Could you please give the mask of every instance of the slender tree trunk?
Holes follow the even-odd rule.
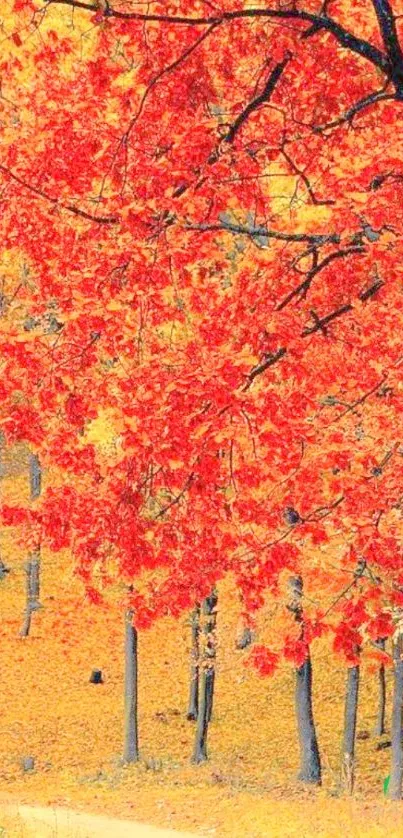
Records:
[[[23,625],[20,632],[20,637],[27,637],[30,631],[33,612],[40,609],[41,605],[39,600],[40,590],[40,554],[38,549],[31,554],[25,568],[26,572],[26,605]]]
[[[2,432],[0,432],[0,478],[4,477],[3,448],[4,450],[4,436]],[[0,557],[0,581],[9,573],[9,569]]]
[[[236,640],[236,649],[243,650],[250,646],[252,642],[253,638],[251,630],[248,626],[245,626],[240,633]]]
[[[195,742],[192,761],[197,764],[208,760],[207,745],[208,726],[211,716],[213,700],[215,667],[216,648],[215,631],[217,614],[216,609],[218,599],[216,593],[212,592],[210,596],[205,599],[202,606],[203,627],[202,648],[199,660],[199,700]]]
[[[296,669],[295,706],[300,749],[300,770],[298,776],[299,780],[306,783],[321,785],[321,764],[313,712],[312,689],[312,664],[310,654],[308,649],[306,661]],[[301,626],[301,639],[303,640],[304,633],[302,600],[303,592],[303,581],[301,576],[290,578],[289,585],[291,596],[291,601],[287,608],[294,614],[295,619]]]
[[[200,605],[197,603],[191,617],[191,634],[192,640],[191,657],[190,680],[189,701],[187,715],[187,720],[196,720],[198,715],[199,681],[199,659],[200,645],[199,641],[200,629]]]
[[[20,635],[22,637],[27,637],[30,631],[32,615],[34,611],[41,608],[40,599],[40,564],[41,558],[39,543],[35,550],[30,555],[26,567],[27,580],[26,589],[26,606],[24,620]],[[34,502],[40,497],[42,484],[42,472],[39,459],[37,455],[31,455],[29,461],[29,478],[30,496],[31,502]]]
[[[36,454],[30,456],[29,463],[29,471],[30,493],[31,501],[35,500],[40,497],[42,484],[42,472],[40,462],[38,457]]]
[[[133,624],[133,612],[129,609],[125,615],[125,700],[124,715],[125,719],[124,730],[124,751],[123,758],[126,763],[136,762],[139,758],[138,743],[138,644],[137,630]]]
[[[25,567],[26,575],[26,604],[24,620],[20,633],[20,637],[26,637],[29,635],[31,624],[32,611],[31,606],[31,592],[32,588],[31,575],[32,577],[31,563],[32,562],[28,561]]]
[[[388,790],[388,797],[393,800],[402,800],[403,762],[403,728],[402,719],[403,697],[403,632],[394,641],[393,648],[394,676],[393,701],[391,732],[392,747],[391,760],[391,768],[389,785]]]
[[[385,725],[386,705],[386,684],[385,667],[383,663],[381,663],[378,672],[378,707],[376,723],[374,729],[374,735],[378,737],[382,736],[386,731]],[[386,641],[383,637],[377,641],[376,644],[382,651],[385,651]]]
[[[210,676],[210,669],[203,667],[199,675],[199,701],[196,732],[196,738],[192,760],[196,765],[208,759],[207,748],[208,720],[208,704],[207,700],[208,684],[208,680]]]
[[[343,787],[347,793],[351,794],[353,790],[354,786],[355,752],[355,745],[359,684],[360,669],[359,664],[348,668],[345,701],[344,728],[341,775],[341,779]]]
[[[215,668],[212,668],[209,675],[206,686],[206,691],[207,713],[207,720],[209,723],[212,719],[214,698],[215,672]]]
[[[298,777],[302,782],[321,785],[321,764],[313,714],[312,691],[312,663],[309,655],[307,659],[296,671],[296,709],[300,747],[301,761]]]

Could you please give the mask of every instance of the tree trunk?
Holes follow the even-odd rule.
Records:
[[[308,648],[306,661],[296,669],[295,705],[300,749],[300,770],[298,774],[298,779],[305,783],[321,785],[321,764],[313,713],[312,690],[312,664],[309,650]],[[292,612],[296,621],[301,627],[300,640],[304,640],[304,627],[302,602],[303,590],[303,581],[301,576],[289,579],[289,587],[291,594],[291,601],[287,608]]]
[[[4,435],[0,430],[0,478],[4,477],[3,451],[4,445]],[[10,569],[8,568],[0,557],[0,581],[10,572]]]
[[[402,800],[403,762],[403,731],[402,718],[403,696],[403,634],[400,634],[393,644],[394,678],[392,718],[391,729],[392,750],[391,757],[391,768],[389,785],[388,790],[388,797],[393,800]]]
[[[216,647],[215,635],[217,595],[214,592],[204,600],[202,608],[203,624],[203,645],[200,656],[199,673],[199,701],[195,741],[192,762],[198,764],[208,759],[207,746],[208,725],[211,717],[213,700],[215,667]]]
[[[355,745],[357,714],[359,687],[359,681],[360,669],[359,664],[348,668],[345,701],[344,728],[341,778],[343,787],[347,793],[351,794],[354,786],[354,769]]]
[[[236,650],[243,650],[252,644],[253,638],[251,629],[246,625],[242,630],[238,636],[236,640]]]
[[[26,595],[26,605],[24,621],[20,634],[21,637],[28,637],[31,626],[32,613],[42,607],[39,600],[40,594],[40,546],[38,545],[35,551],[30,554],[26,567],[27,578]],[[38,499],[41,493],[42,473],[40,462],[37,455],[31,455],[29,461],[29,477],[30,497],[32,502]]]
[[[124,715],[125,719],[124,736],[124,751],[123,758],[126,763],[136,762],[139,758],[138,743],[138,663],[137,650],[138,642],[137,631],[132,622],[133,618],[133,612],[129,609],[125,615],[125,700]]]
[[[309,655],[307,659],[296,671],[296,709],[301,759],[301,763],[298,778],[302,782],[320,785],[321,781],[321,765],[313,714],[312,693],[312,663]]]
[[[386,684],[385,667],[383,663],[381,663],[378,672],[378,709],[376,723],[374,729],[374,736],[379,737],[386,733],[385,725],[386,705]],[[377,641],[376,644],[383,652],[385,650],[386,640],[383,638]]]
[[[215,668],[212,668],[206,683],[206,692],[207,714],[207,720],[209,723],[212,719],[213,709],[214,694],[215,676]]]
[[[39,549],[31,554],[25,568],[26,572],[26,604],[24,622],[20,632],[20,637],[27,637],[30,631],[32,615],[35,610],[39,610],[41,606],[39,599],[40,591],[40,554]]]
[[[42,472],[40,462],[38,457],[36,454],[30,456],[29,463],[29,473],[30,493],[31,501],[35,500],[40,497],[41,492],[42,476]]]
[[[31,624],[32,611],[31,608],[31,563],[29,560],[25,567],[26,575],[26,604],[24,620],[20,633],[20,637],[26,637],[29,635]]]
[[[192,639],[190,680],[189,701],[187,715],[187,720],[196,720],[198,715],[199,681],[199,659],[200,645],[199,641],[200,629],[200,605],[196,604],[195,608],[191,616],[191,635]]]

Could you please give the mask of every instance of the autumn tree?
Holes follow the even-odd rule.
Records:
[[[166,612],[177,614],[204,600],[224,573],[235,572],[246,609],[258,608],[268,591],[276,595],[281,574],[302,578],[305,592],[320,576],[323,594],[344,592],[343,569],[320,565],[312,549],[353,528],[358,553],[381,546],[382,594],[390,607],[398,608],[401,547],[397,530],[401,506],[402,452],[397,430],[401,419],[400,280],[402,209],[402,70],[400,3],[385,0],[273,3],[264,8],[227,0],[213,6],[190,0],[162,4],[94,3],[79,0],[17,1],[3,16],[8,48],[1,64],[4,149],[0,170],[4,224],[2,261],[1,426],[8,441],[23,439],[34,446],[44,467],[51,463],[67,474],[64,488],[46,490],[40,524],[53,547],[72,546],[79,574],[94,597],[94,572],[133,584],[131,608],[138,630]],[[108,410],[113,429],[113,450],[102,458],[90,438],[96,419]],[[308,658],[309,644],[286,631],[279,644],[298,669]],[[348,619],[343,619],[337,633],[349,643]],[[304,604],[304,627],[308,632],[310,615]]]

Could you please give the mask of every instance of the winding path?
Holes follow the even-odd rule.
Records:
[[[121,820],[99,815],[92,815],[60,807],[39,807],[22,804],[2,807],[2,813],[12,816],[19,816],[27,830],[27,838],[33,836],[37,838],[63,838],[195,838],[195,833],[181,832],[150,826],[133,821]]]

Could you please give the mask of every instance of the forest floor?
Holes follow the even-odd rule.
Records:
[[[381,748],[372,735],[376,715],[377,679],[369,667],[362,672],[358,727],[356,786],[352,800],[339,797],[339,773],[345,667],[332,653],[328,641],[318,641],[313,654],[315,714],[323,764],[323,786],[319,790],[301,787],[295,780],[299,757],[293,709],[293,668],[283,665],[273,678],[263,679],[244,663],[249,653],[235,650],[238,606],[229,582],[222,585],[219,602],[217,671],[214,716],[209,732],[209,762],[198,767],[190,764],[195,725],[186,719],[189,670],[189,627],[186,615],[177,621],[167,618],[139,636],[139,691],[140,763],[128,767],[121,764],[123,703],[123,618],[116,603],[96,607],[84,601],[80,584],[72,578],[69,555],[43,552],[41,599],[43,608],[33,615],[31,636],[20,639],[25,593],[24,553],[10,532],[2,531],[0,553],[11,572],[0,583],[0,837],[32,835],[6,823],[10,813],[2,819],[1,804],[59,807],[132,821],[132,836],[136,835],[133,822],[222,838],[305,838],[350,838],[400,838],[403,834],[403,807],[384,800],[383,783],[389,772],[390,748]],[[276,615],[263,610],[257,629],[260,643],[273,631]],[[2,497],[11,501],[24,491],[19,478],[1,481]],[[89,683],[90,672],[101,668],[105,683],[98,685]],[[25,774],[20,762],[28,756],[35,758],[35,770]],[[388,715],[390,711],[390,676],[388,672]]]
[[[317,801],[301,805],[297,802],[281,801],[248,801],[244,795],[234,808],[241,817],[241,829],[199,827],[197,832],[186,832],[150,826],[130,819],[115,818],[59,807],[45,807],[0,803],[0,837],[5,838],[196,838],[201,835],[228,836],[232,835],[256,838],[321,838],[338,838],[342,835],[357,838],[379,838],[383,837],[400,838],[402,834],[401,816],[394,805],[387,806],[371,803]]]

